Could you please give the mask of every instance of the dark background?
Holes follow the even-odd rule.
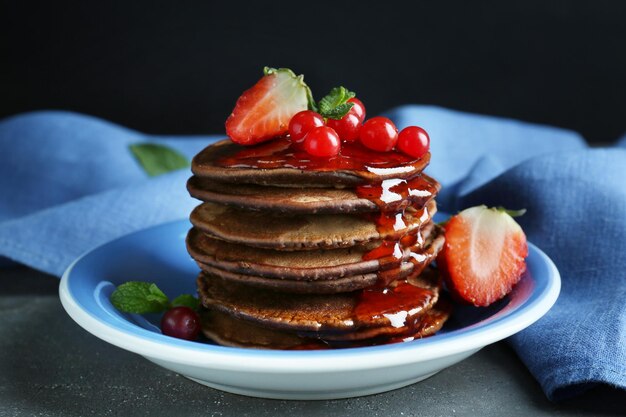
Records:
[[[223,123],[241,92],[259,79],[263,65],[290,67],[303,74],[318,97],[339,83],[357,92],[372,115],[403,103],[424,103],[566,127],[580,132],[591,142],[609,142],[626,132],[626,1],[431,2],[311,2],[303,3],[271,1],[169,2],[130,1],[126,2],[1,1],[0,34],[2,57],[0,68],[0,117],[30,110],[47,108],[68,109],[96,115],[146,132],[172,134],[223,132]]]

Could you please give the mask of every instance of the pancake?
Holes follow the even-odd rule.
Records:
[[[252,275],[239,274],[222,270],[198,262],[198,266],[204,271],[212,275],[218,276],[223,279],[230,282],[235,282],[259,288],[265,288],[283,292],[310,294],[331,294],[335,293],[348,292],[372,286],[378,281],[378,274],[374,272],[365,274],[341,277],[334,279],[329,279],[312,281],[308,280],[283,280],[275,278],[269,278]],[[407,276],[411,271],[410,265],[406,265],[402,268],[397,268],[394,271],[398,278]]]
[[[207,147],[193,158],[191,169],[194,175],[186,182],[190,195],[202,201],[189,216],[192,226],[186,241],[188,251],[201,270],[197,280],[198,292],[203,308],[201,317],[203,334],[222,345],[271,349],[319,349],[368,346],[405,341],[428,336],[439,330],[450,314],[450,305],[441,298],[442,280],[438,271],[429,266],[444,245],[443,231],[431,221],[437,210],[435,198],[440,188],[439,183],[422,172],[430,161],[430,152],[418,159],[398,151],[378,152],[367,149],[359,141],[342,143],[340,155],[328,158],[316,158],[305,152],[301,143],[292,143],[287,136],[253,146],[241,146],[227,139]]]
[[[252,287],[227,281],[217,276],[201,272],[197,281],[201,301],[206,308],[223,312],[237,318],[258,324],[268,328],[301,332],[312,332],[319,337],[342,333],[354,333],[361,330],[375,328],[400,328],[406,323],[413,321],[434,305],[438,298],[441,282],[438,272],[428,269],[419,276],[411,276],[405,280],[396,281],[385,290],[366,290],[329,295],[317,294],[291,294],[287,296],[279,292]],[[402,320],[397,320],[399,315],[403,315]]]
[[[411,332],[401,336],[384,337],[379,336],[375,339],[341,341],[337,340],[323,340],[312,337],[300,336],[293,332],[271,329],[243,320],[235,318],[219,311],[203,311],[201,315],[202,330],[205,336],[217,343],[224,346],[264,349],[283,349],[287,350],[302,349],[327,349],[331,347],[351,347],[368,346],[419,339],[432,335],[442,328],[450,313],[450,304],[440,299],[424,316],[424,320]]]
[[[436,202],[431,199],[423,209],[415,212],[406,211],[403,215],[388,220],[394,224],[381,234],[372,218],[367,218],[362,215],[336,214],[317,214],[289,215],[268,211],[253,211],[233,208],[213,203],[204,203],[196,207],[190,215],[190,220],[193,225],[210,236],[218,239],[250,246],[281,250],[307,250],[349,247],[377,240],[399,238],[419,228],[430,220],[436,211]]]
[[[267,349],[293,349],[306,343],[307,341],[293,333],[265,328],[244,320],[237,319],[225,313],[215,310],[205,310],[200,313],[201,321],[202,331],[205,336],[220,345],[224,346]],[[324,348],[324,344],[320,344],[320,348]]]
[[[291,280],[306,280],[331,279],[374,272],[384,267],[390,268],[409,258],[411,252],[417,252],[421,251],[436,226],[430,221],[420,229],[416,238],[416,243],[403,251],[402,257],[396,258],[392,255],[379,259],[363,260],[366,254],[381,245],[381,241],[373,241],[364,245],[328,250],[290,251],[279,251],[268,249],[250,247],[226,242],[209,237],[196,228],[192,228],[187,235],[187,248],[189,253],[197,262],[231,272],[258,276]]]
[[[259,276],[254,269],[248,270],[249,275],[221,269],[201,262],[197,262],[198,266],[210,275],[218,276],[226,281],[257,287],[292,293],[327,294],[353,291],[373,286],[381,281],[388,282],[405,277],[411,274],[420,274],[429,264],[435,260],[444,243],[444,235],[438,231],[431,236],[424,248],[416,249],[407,249],[405,262],[401,263],[398,259],[390,268],[383,271],[376,270],[356,275],[330,275],[315,276],[309,279],[296,275],[289,277],[279,275],[271,277]],[[367,265],[373,261],[362,262]],[[342,272],[350,269],[346,267]],[[380,260],[374,260],[377,264]],[[337,270],[343,270],[339,266]]]
[[[244,147],[226,139],[207,147],[193,158],[191,168],[194,175],[211,179],[218,182],[285,186],[342,187],[381,182],[383,180],[393,178],[411,178],[419,174],[429,164],[430,154],[416,160],[398,152],[374,153],[381,161],[372,161],[372,151],[368,151],[359,144],[343,144],[342,154],[346,154],[335,168],[328,158],[320,158],[317,168],[309,155],[303,154],[294,159],[292,155],[298,151],[290,148],[291,142],[284,138],[280,138],[259,145]]]
[[[374,212],[380,211],[377,203],[367,198],[360,198],[355,190],[351,188],[294,188],[265,186],[250,184],[233,184],[217,182],[209,178],[194,176],[187,181],[187,188],[191,196],[203,201],[229,205],[242,208],[277,211],[287,213],[351,213]],[[405,196],[395,195],[398,200],[402,197],[402,203],[417,208],[421,208],[432,198],[436,195],[440,188],[439,183],[427,175],[423,174],[418,178],[412,180],[414,188],[419,187],[419,192],[409,193]],[[388,180],[388,187],[393,187],[398,181]]]
[[[384,326],[369,328],[364,328],[352,333],[345,333],[329,334],[321,336],[325,342],[330,344],[334,347],[370,346],[372,345],[411,340],[431,335],[440,329],[449,316],[451,311],[451,306],[445,301],[438,299],[432,306],[416,317],[411,322],[406,325],[397,327],[391,326]],[[300,332],[299,336],[306,338],[313,337],[312,333]]]

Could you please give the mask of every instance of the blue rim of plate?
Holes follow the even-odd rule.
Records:
[[[127,315],[121,314],[110,305],[103,304],[101,292],[94,293],[98,287],[85,286],[85,281],[76,272],[84,265],[95,261],[107,251],[144,235],[146,239],[161,236],[181,238],[190,226],[187,220],[179,220],[134,232],[106,243],[80,256],[64,272],[59,290],[62,303],[69,315],[80,325],[93,334],[108,342],[139,354],[157,359],[193,364],[206,360],[211,363],[224,359],[230,361],[241,359],[250,367],[252,358],[261,361],[256,367],[264,369],[271,369],[283,361],[295,372],[298,367],[293,365],[308,361],[307,368],[315,365],[318,371],[325,369],[351,369],[344,359],[358,357],[365,367],[381,367],[437,358],[478,349],[507,337],[527,327],[543,316],[557,300],[560,289],[560,275],[555,265],[546,254],[529,242],[528,273],[512,292],[522,292],[520,300],[506,303],[501,309],[486,319],[475,324],[415,341],[377,346],[329,350],[305,351],[265,350],[229,347],[187,341],[168,337],[130,321]],[[101,281],[98,285],[107,287],[106,281]],[[105,259],[99,259],[101,264],[110,263]],[[232,369],[232,364],[223,367]],[[401,359],[414,356],[411,360]]]

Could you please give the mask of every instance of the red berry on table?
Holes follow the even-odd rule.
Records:
[[[320,157],[329,157],[336,156],[340,150],[340,139],[335,130],[328,126],[314,127],[305,137],[304,142],[304,148],[307,153],[313,156]]]
[[[415,126],[409,126],[399,132],[397,146],[399,150],[413,157],[420,158],[429,152],[430,139],[428,134],[423,128]]]
[[[162,333],[169,336],[187,340],[195,340],[200,332],[200,319],[197,313],[191,308],[183,306],[179,306],[168,310],[163,316],[161,322],[161,327]]]
[[[266,69],[265,74],[254,86],[243,93],[238,99],[234,108],[225,125],[227,135],[235,142],[242,145],[251,145],[269,140],[287,134],[290,119],[297,113],[308,108],[308,96],[311,92],[301,76],[297,76],[289,69]]]
[[[350,110],[350,112],[356,115],[361,121],[362,122],[365,120],[366,112],[365,106],[363,105],[362,101],[355,97],[352,98],[347,101],[354,104]]]
[[[327,125],[335,130],[339,136],[343,140],[350,141],[354,141],[358,139],[362,121],[356,114],[349,112],[339,120],[331,119],[329,118],[327,121]]]
[[[290,120],[288,128],[291,139],[295,142],[301,141],[312,128],[322,126],[324,125],[324,118],[319,114],[310,110],[305,110],[295,114]]]
[[[445,244],[437,259],[437,264],[451,293],[457,298],[477,306],[487,306],[507,295],[519,281],[526,268],[525,258],[528,254],[526,236],[515,220],[504,209],[488,208],[484,206],[478,206],[464,210],[451,218],[445,226]]]
[[[362,144],[368,148],[377,151],[386,152],[393,149],[398,139],[398,132],[396,127],[392,121],[385,117],[375,117],[368,120],[361,126],[360,133],[360,139]]]

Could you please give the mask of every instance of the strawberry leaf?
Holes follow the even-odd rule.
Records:
[[[286,68],[281,68],[277,69],[272,67],[265,66],[263,70],[264,75],[271,75],[279,71],[283,71],[290,72],[291,74],[294,78],[296,77],[295,73],[291,70]]]
[[[306,89],[308,105],[308,109],[315,112],[319,112],[319,109],[313,97],[311,89],[310,89],[307,84]]]
[[[524,208],[517,210],[510,210],[505,208],[501,206],[499,206],[495,208],[497,211],[505,213],[514,218],[523,216],[526,212],[527,210]]]

